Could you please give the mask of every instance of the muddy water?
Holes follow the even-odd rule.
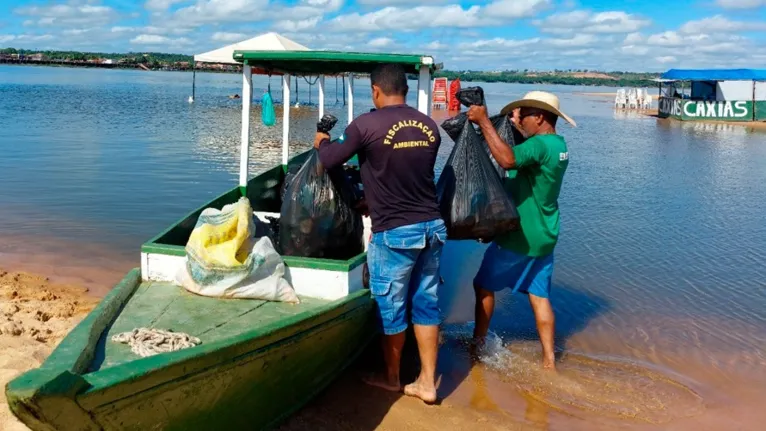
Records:
[[[588,88],[550,87],[561,96],[563,108],[578,121],[579,128],[559,127],[569,144],[571,161],[561,198],[562,236],[557,250],[552,303],[557,313],[557,347],[561,350],[558,374],[542,373],[537,366],[539,350],[530,309],[523,296],[501,295],[492,328],[495,337],[475,363],[471,362],[467,340],[473,303],[469,295],[454,302],[456,322],[447,326],[439,370],[443,401],[533,429],[758,429],[766,419],[766,272],[763,268],[766,229],[763,224],[766,190],[766,135],[737,126],[670,123],[636,115],[614,113],[607,98],[573,95]],[[0,67],[0,266],[12,266],[87,284],[95,294],[103,294],[127,269],[138,265],[138,246],[195,207],[237,182],[240,103],[225,96],[241,92],[239,76],[199,74],[196,104],[186,103],[191,83],[189,74],[38,68]],[[253,110],[252,175],[279,161],[281,128],[259,127],[260,111]],[[308,148],[316,112],[306,104],[308,84],[299,82],[299,108],[292,108],[291,150]],[[484,85],[491,111],[532,88],[520,85]],[[358,82],[357,113],[370,108],[366,81]],[[335,103],[334,82],[328,81],[329,111],[343,118],[345,107]],[[268,85],[266,78],[256,78],[256,99]],[[445,160],[451,145],[445,142],[440,161]],[[280,100],[278,80],[272,81],[276,97]]]

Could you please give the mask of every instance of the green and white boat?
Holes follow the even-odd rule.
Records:
[[[290,76],[319,75],[319,117],[323,116],[324,75],[347,75],[349,123],[353,117],[353,75],[367,73],[380,63],[401,63],[418,76],[418,109],[428,114],[430,110],[431,76],[437,66],[431,56],[321,51],[235,51],[234,58],[243,63],[242,128],[239,185],[195,210],[142,246],[140,268],[134,268],[64,340],[39,368],[28,371],[7,384],[6,395],[13,414],[33,430],[162,430],[261,429],[273,427],[308,402],[356,358],[376,334],[372,301],[362,279],[366,252],[345,261],[309,258],[285,257],[287,276],[302,302],[298,304],[252,300],[218,299],[194,295],[171,283],[183,260],[186,242],[203,208],[221,208],[247,195],[256,214],[279,214],[280,191],[288,165],[306,160],[307,152],[288,159],[289,109],[283,109],[283,163],[249,180],[248,175],[252,67],[282,73],[284,102],[290,100]],[[133,354],[128,346],[110,341],[113,335],[140,327],[168,329],[201,338],[202,344],[172,352],[143,357]]]

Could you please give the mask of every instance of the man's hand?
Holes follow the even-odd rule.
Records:
[[[326,133],[322,132],[316,132],[314,140],[314,148],[319,148],[322,141],[325,139],[329,140],[330,139],[330,135]]]
[[[471,105],[467,112],[467,118],[472,122],[476,124],[481,124],[489,119],[486,106],[480,105]]]
[[[369,207],[367,206],[366,199],[362,198],[362,199],[358,201],[354,207],[355,210],[360,213],[364,216],[369,216]]]
[[[521,125],[519,124],[521,123],[520,118],[520,108],[515,108],[512,112],[511,120],[515,127],[520,130]]]

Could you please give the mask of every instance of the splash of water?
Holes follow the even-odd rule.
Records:
[[[509,345],[497,334],[490,331],[484,343],[475,351],[478,362],[497,375],[500,380],[513,386],[523,395],[545,404],[558,411],[574,416],[597,415],[601,417],[621,420],[628,419],[655,424],[664,424],[680,418],[698,415],[704,411],[703,399],[695,391],[668,373],[652,369],[647,366],[615,358],[598,358],[583,354],[567,352],[561,356],[557,363],[557,372],[552,372],[541,368],[538,343],[533,341],[515,342]],[[450,327],[444,331],[445,337],[456,339],[460,345],[471,345],[470,324]]]

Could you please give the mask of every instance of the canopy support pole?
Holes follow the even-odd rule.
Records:
[[[196,67],[195,62],[192,63],[193,73],[193,83],[192,100],[193,102],[196,98]]]
[[[418,98],[417,100],[418,110],[424,114],[430,116],[431,106],[430,102],[431,96],[431,75],[429,66],[424,65],[419,68],[418,91]]]
[[[354,79],[353,74],[349,73],[347,82],[348,102],[347,108],[348,118],[348,124],[352,123],[354,116],[354,111],[353,107],[354,103],[353,88],[353,83]]]
[[[283,122],[282,145],[282,161],[283,169],[286,171],[288,163],[289,148],[288,147],[289,137],[290,97],[290,75],[284,73],[283,78],[283,102]],[[296,82],[297,84],[297,77]]]
[[[250,131],[250,112],[252,97],[252,71],[251,66],[245,63],[243,68],[242,112],[241,148],[239,183],[242,196],[246,196],[246,190],[248,178],[249,153]]]
[[[318,91],[318,107],[319,115],[320,120],[324,115],[325,91],[325,76],[320,74],[318,84],[319,82]]]

